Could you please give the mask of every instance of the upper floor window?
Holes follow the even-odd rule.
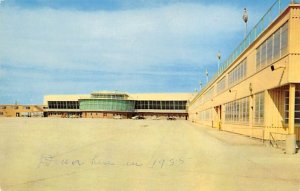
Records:
[[[286,23],[281,27],[273,34],[263,43],[256,49],[256,70],[258,70],[268,65],[284,56],[287,52],[288,40],[288,23]]]
[[[223,91],[226,87],[226,77],[224,76],[217,84],[217,93],[219,93]]]
[[[234,85],[240,81],[244,78],[246,77],[247,71],[247,59],[245,59],[235,67],[228,75],[228,86],[232,86]]]
[[[162,101],[146,100],[142,100],[140,101],[136,101],[135,104],[135,109],[160,110],[185,110],[186,108],[187,101]]]
[[[203,96],[203,101],[202,99],[203,103],[204,103],[212,99],[214,95],[214,87],[213,87],[207,91]]]
[[[79,102],[77,101],[48,101],[48,108],[51,109],[79,109]]]

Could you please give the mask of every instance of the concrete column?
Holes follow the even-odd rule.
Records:
[[[295,134],[295,125],[294,121],[295,117],[294,115],[295,113],[295,88],[296,90],[295,84],[290,84],[289,89],[289,119],[288,123],[289,125],[289,129],[288,133],[291,134]]]
[[[295,127],[294,118],[296,117],[294,116],[295,110],[295,92],[296,88],[295,84],[290,84],[289,89],[289,126],[288,133],[286,141],[286,153],[289,154],[295,154],[296,150],[296,142]]]

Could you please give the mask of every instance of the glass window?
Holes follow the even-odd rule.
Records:
[[[202,111],[199,112],[199,117],[201,121],[211,121],[212,119],[212,108]]]
[[[261,46],[257,48],[256,53],[256,68],[258,69],[262,68],[260,67],[261,65]]]
[[[256,70],[258,70],[268,64],[271,64],[272,62],[277,60],[283,56],[287,53],[288,39],[288,23],[286,23],[272,35],[263,43],[256,50]]]
[[[249,97],[241,99],[225,104],[225,120],[226,122],[235,123],[248,123],[249,121]]]
[[[260,93],[255,95],[255,112],[254,123],[257,125],[262,125],[264,122],[264,92]]]
[[[272,37],[270,38],[266,41],[267,47],[266,46],[267,50],[267,60],[265,64],[269,64],[272,63],[273,55],[273,39]],[[263,64],[262,68],[264,66]]]
[[[280,30],[278,30],[274,35],[274,45],[273,56],[273,60],[276,60],[280,58]]]
[[[217,93],[219,93],[223,91],[226,87],[225,81],[226,83],[226,77],[224,76],[217,84]]]
[[[296,91],[295,96],[295,112],[294,114],[295,118],[295,122],[296,124],[300,124],[300,91]],[[289,93],[287,90],[285,93],[285,105],[284,109],[285,117],[285,123],[287,124],[289,120]]]
[[[286,22],[281,29],[281,41],[280,39],[281,43],[281,56],[283,56],[287,53],[288,39],[288,25]]]
[[[264,42],[261,46],[261,63],[260,68],[262,68],[265,64],[266,66],[266,57],[267,49],[266,42]]]
[[[244,78],[246,77],[247,71],[247,59],[244,59],[241,63],[236,66],[230,73],[229,71],[228,78],[228,86],[232,86],[234,85],[240,81]]]

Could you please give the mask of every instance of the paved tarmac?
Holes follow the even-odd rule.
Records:
[[[187,121],[90,119],[12,118],[0,118],[0,186],[3,191],[103,191],[145,191],[149,190],[162,191],[235,190],[240,191],[261,190],[300,191],[300,154],[292,155],[285,155],[282,150],[267,147],[260,141],[251,139],[247,137],[200,126]]]

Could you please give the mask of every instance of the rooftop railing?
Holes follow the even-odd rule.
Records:
[[[272,22],[290,5],[288,4],[300,4],[300,0],[276,0],[276,1],[266,13],[260,20],[251,30],[244,39],[230,55],[220,66],[217,72],[210,80],[202,89],[200,92],[200,94],[209,86],[213,83],[215,79],[227,69],[237,58],[239,56],[255,41]]]

